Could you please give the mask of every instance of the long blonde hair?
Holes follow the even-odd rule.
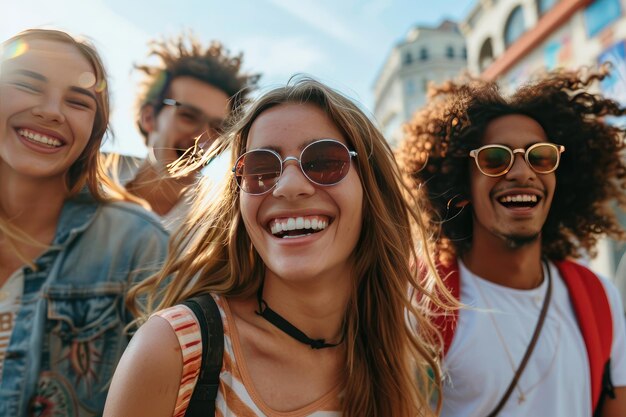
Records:
[[[86,41],[76,39],[63,31],[44,29],[30,29],[19,33],[0,44],[0,68],[5,60],[11,59],[7,51],[27,51],[29,40],[43,40],[57,42],[74,46],[87,60],[94,70],[96,91],[96,101],[97,107],[92,132],[87,145],[81,154],[68,170],[66,182],[68,197],[75,195],[86,185],[93,196],[98,202],[120,201],[129,201],[146,206],[144,201],[133,196],[109,177],[102,165],[103,161],[100,152],[100,146],[109,128],[110,105],[106,71],[98,52]],[[33,267],[32,260],[26,258],[16,250],[15,244],[19,242],[42,247],[47,247],[10,223],[0,208],[0,233],[8,238],[9,244],[14,247],[18,258]]]
[[[284,103],[306,103],[315,105],[324,111],[345,136],[351,149],[357,152],[356,164],[363,187],[363,227],[354,253],[355,271],[352,292],[345,316],[347,353],[343,407],[343,416],[393,416],[408,417],[433,415],[428,403],[430,392],[439,387],[440,376],[437,355],[439,341],[423,305],[433,302],[442,308],[448,305],[437,297],[443,285],[436,274],[429,254],[429,245],[418,206],[407,203],[406,190],[392,152],[381,134],[363,112],[351,101],[337,92],[312,79],[300,78],[283,87],[275,89],[263,95],[239,118],[210,155],[204,156],[204,161],[232,146],[232,163],[245,150],[251,126],[264,111]],[[194,203],[192,216],[171,243],[170,255],[162,272],[130,290],[128,301],[129,308],[144,318],[153,311],[171,306],[200,293],[212,292],[229,296],[250,296],[256,292],[264,274],[264,264],[252,244],[244,226],[239,208],[239,192],[231,175],[224,184],[219,199],[209,202],[208,187],[200,184]],[[417,264],[426,264],[429,272],[416,277]],[[416,289],[422,296],[412,297],[408,288]],[[427,375],[429,369],[434,373],[434,378]]]

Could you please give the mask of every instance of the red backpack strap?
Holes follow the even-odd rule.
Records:
[[[579,264],[569,261],[560,261],[555,263],[568,289],[570,297],[586,347],[590,367],[592,404],[595,410],[599,400],[603,384],[603,374],[605,365],[610,358],[613,338],[613,327],[611,309],[604,287],[600,280],[593,272]]]
[[[441,333],[444,345],[443,346],[443,356],[446,355],[452,342],[457,325],[459,312],[458,309],[444,313],[438,312],[434,319],[434,323]],[[460,300],[460,278],[459,273],[458,262],[456,259],[448,265],[438,265],[437,270],[444,283],[455,299]]]

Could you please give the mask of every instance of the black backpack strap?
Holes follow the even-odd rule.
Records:
[[[215,403],[219,386],[219,377],[222,366],[222,362],[224,346],[223,342],[224,334],[222,321],[219,309],[210,293],[188,299],[182,303],[190,308],[198,319],[202,340],[202,359],[199,376],[185,414],[186,417],[200,417],[215,416]]]
[[[594,413],[594,417],[600,417],[603,411],[603,407],[607,396],[611,398],[611,399],[615,399],[616,397],[611,377],[611,359],[609,358],[605,365],[603,374],[602,383],[602,388],[598,402]]]

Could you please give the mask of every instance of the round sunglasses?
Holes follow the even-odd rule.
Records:
[[[549,143],[536,143],[525,149],[521,148],[517,149],[512,149],[507,146],[496,144],[483,146],[477,149],[470,151],[469,155],[475,160],[476,165],[482,174],[491,177],[496,177],[504,175],[510,170],[513,165],[515,158],[515,154],[522,153],[526,162],[533,171],[539,174],[547,174],[553,172],[558,168],[561,154],[565,151],[565,146]]]
[[[284,165],[289,160],[297,161],[300,168],[305,177],[314,184],[324,186],[331,186],[337,184],[347,176],[351,163],[351,158],[357,156],[356,151],[351,151],[342,143],[333,139],[320,139],[309,144],[302,150],[299,158],[290,156],[283,159],[276,151],[269,149],[257,149],[246,152],[239,157],[232,169],[238,186],[243,191],[252,195],[259,195],[267,193],[276,186],[282,174]]]

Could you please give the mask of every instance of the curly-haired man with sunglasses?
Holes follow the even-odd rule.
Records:
[[[587,91],[591,84],[605,77],[604,72],[553,72],[505,97],[495,83],[477,80],[446,84],[434,90],[429,104],[407,125],[407,137],[398,153],[417,194],[421,194],[437,240],[440,272],[452,294],[466,306],[454,315],[435,318],[442,331],[444,383],[442,416],[626,416],[626,349],[624,316],[620,296],[612,283],[599,277],[571,259],[594,254],[594,247],[602,235],[624,240],[626,234],[615,217],[613,202],[626,207],[626,174],[624,130],[605,122],[604,116],[623,115],[626,111],[613,101]]]
[[[139,108],[137,125],[143,136],[149,151],[148,156],[134,173],[134,177],[125,186],[132,193],[146,200],[157,214],[163,217],[164,223],[170,229],[174,228],[188,209],[183,190],[195,180],[195,176],[171,177],[168,165],[178,160],[208,148],[226,125],[231,114],[241,106],[250,91],[255,88],[260,75],[244,73],[242,69],[242,54],[232,55],[218,42],[213,42],[206,48],[190,35],[152,43],[150,54],[159,58],[161,64],[154,66],[137,66],[145,75],[144,89],[138,100]]]

